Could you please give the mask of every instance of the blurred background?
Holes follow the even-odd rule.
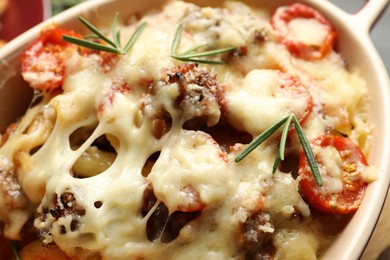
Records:
[[[62,11],[79,3],[87,0],[51,0],[51,4],[52,14],[54,15]]]

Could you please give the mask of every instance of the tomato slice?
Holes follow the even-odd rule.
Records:
[[[296,78],[287,73],[279,71],[279,84],[276,91],[272,94],[276,97],[274,98],[279,98],[286,97],[292,99],[290,100],[295,100],[306,99],[306,105],[303,111],[297,112],[299,111],[291,111],[296,115],[298,120],[300,124],[303,124],[304,122],[309,116],[313,109],[313,99],[310,93],[304,85]]]
[[[248,133],[253,136],[256,136],[263,132],[270,126],[275,124],[284,117],[294,114],[302,125],[309,116],[313,109],[313,98],[309,91],[301,81],[287,73],[278,70],[266,69],[256,69],[248,73],[245,77],[240,87],[236,90],[224,94],[224,102],[222,108],[225,106],[224,117],[226,116],[229,123],[238,130]],[[248,113],[248,111],[255,111],[259,109],[263,110],[262,113]],[[263,122],[260,124],[255,124],[252,122]]]
[[[311,143],[312,149],[319,167],[323,183],[322,187],[317,186],[304,153],[301,154],[299,165],[300,190],[305,200],[313,207],[319,210],[330,213],[345,214],[355,212],[359,207],[362,201],[368,184],[362,179],[362,173],[368,164],[364,155],[357,144],[350,139],[337,136],[324,136],[314,139]]]
[[[43,91],[50,91],[61,87],[62,85],[65,73],[65,62],[70,56],[72,52],[78,48],[76,45],[67,42],[62,39],[63,34],[81,38],[82,36],[72,31],[59,28],[53,28],[41,32],[40,36],[29,45],[21,56],[22,72],[23,78],[35,89]]]
[[[331,23],[320,13],[307,5],[301,4],[293,4],[291,5],[279,7],[275,12],[271,20],[271,24],[274,29],[280,33],[280,42],[286,46],[290,53],[299,58],[307,60],[314,60],[323,58],[332,48],[336,37],[336,32]],[[290,25],[291,22],[299,20],[309,20],[311,19],[319,23],[324,32],[325,32],[320,43],[311,43],[300,40],[293,32]],[[305,36],[310,34],[309,30],[317,28],[316,26],[315,28],[309,28],[304,32]]]

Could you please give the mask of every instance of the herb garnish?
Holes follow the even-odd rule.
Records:
[[[273,173],[275,173],[279,162],[284,160],[285,147],[288,133],[292,121],[295,127],[297,135],[310,166],[312,172],[316,182],[318,186],[322,187],[322,182],[320,174],[316,160],[312,150],[309,143],[297,118],[294,114],[290,114],[290,115],[284,118],[272,126],[267,129],[262,133],[258,136],[239,153],[235,159],[235,162],[238,162],[245,158],[252,151],[267,139],[277,130],[284,124],[284,128],[283,130],[279,147],[274,163],[273,168]]]
[[[177,29],[172,43],[171,50],[171,57],[175,58],[175,59],[183,61],[192,62],[211,64],[225,64],[228,62],[220,61],[200,59],[197,58],[210,56],[223,53],[229,52],[237,48],[235,47],[231,47],[202,52],[195,52],[198,50],[202,48],[207,46],[209,44],[205,44],[197,45],[179,54],[177,52],[178,48],[180,44],[183,28],[183,24],[180,24]]]
[[[108,45],[103,44],[96,42],[83,39],[67,35],[63,35],[63,39],[71,43],[91,49],[119,54],[124,55],[130,50],[145,27],[147,25],[146,22],[141,23],[136,29],[135,31],[123,48],[120,40],[120,32],[117,28],[118,20],[118,13],[116,13],[112,26],[112,39],[109,38],[102,32],[89,22],[83,18],[79,16],[79,20],[90,30],[94,33],[93,38],[97,38],[108,44]]]
[[[14,242],[7,240],[7,243],[10,248],[12,252],[14,257],[13,258],[13,259],[18,260],[20,260],[21,259],[19,253],[19,249],[18,251],[17,246]]]

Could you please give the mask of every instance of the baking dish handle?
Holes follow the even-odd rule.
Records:
[[[355,24],[356,28],[359,28],[365,32],[369,32],[386,7],[389,3],[390,0],[370,0],[366,2],[366,4],[355,14],[354,14],[352,19],[354,24]]]

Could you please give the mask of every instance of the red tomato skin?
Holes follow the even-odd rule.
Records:
[[[21,59],[22,74],[30,85],[32,88],[42,91],[50,91],[61,88],[65,74],[65,63],[67,58],[69,58],[71,52],[78,47],[61,39],[63,35],[68,35],[80,38],[83,37],[71,30],[67,30],[55,27],[55,28],[48,29],[41,32],[40,36],[31,43],[22,54]],[[50,75],[43,81],[37,81],[24,76],[27,74],[33,74],[37,78],[41,78],[43,74]]]
[[[71,30],[68,30],[60,28],[55,28],[41,32],[40,39],[44,45],[51,44],[65,46],[67,46],[71,44],[67,42],[62,39],[63,35],[67,35],[75,37],[81,38],[81,35],[78,34]]]
[[[299,58],[307,60],[316,60],[321,59],[328,54],[333,47],[337,34],[337,33],[330,22],[327,18],[314,9],[306,5],[298,3],[278,8],[271,19],[271,26],[280,33],[280,43],[284,44],[291,54]],[[328,33],[326,37],[320,46],[315,46],[309,45],[289,37],[288,32],[288,23],[297,18],[316,19],[317,21],[326,26]]]
[[[312,173],[309,167],[308,162],[304,153],[302,153],[300,158],[299,167],[299,173],[300,179],[299,188],[306,202],[312,207],[327,213],[340,214],[347,214],[355,212],[359,207],[364,197],[368,183],[364,182],[360,176],[356,176],[356,171],[348,172],[348,167],[343,173],[342,179],[343,185],[343,190],[341,193],[333,194],[329,194],[325,192],[323,187],[319,187],[316,183]],[[331,146],[335,147],[340,153],[350,153],[350,155],[343,158],[343,162],[345,162],[347,166],[353,163],[359,163],[365,166],[368,166],[367,160],[357,144],[349,139],[337,136],[322,136],[312,141],[314,144],[322,147]]]
[[[291,98],[296,99],[294,98],[299,98],[303,96],[306,96],[308,101],[307,100],[307,105],[303,115],[296,115],[299,122],[302,125],[310,115],[313,109],[313,99],[311,94],[310,93],[303,85],[298,79],[285,72],[280,71],[279,76],[280,80],[282,83],[279,88],[284,91],[288,93]],[[294,132],[294,127],[292,127],[292,128],[289,133],[291,133],[290,134]]]

